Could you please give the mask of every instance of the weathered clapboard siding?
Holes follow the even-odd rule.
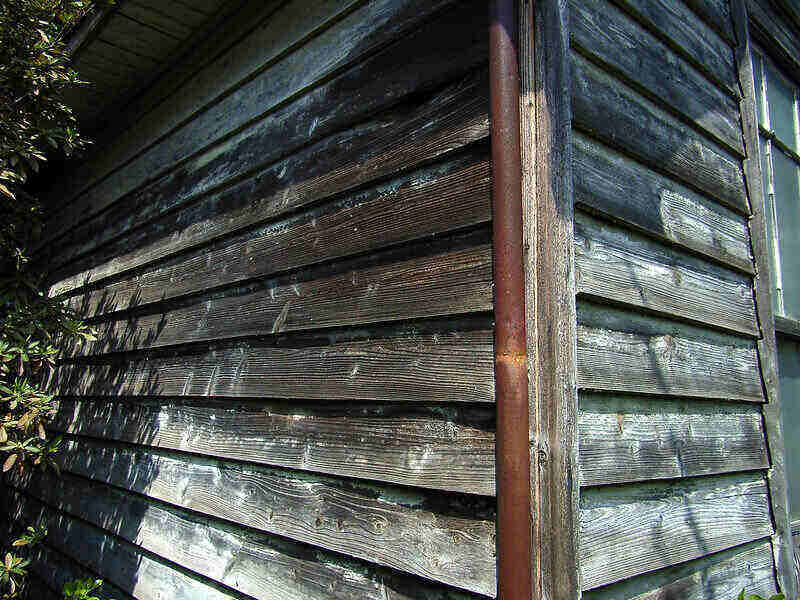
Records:
[[[187,343],[310,329],[355,325],[486,311],[492,309],[492,289],[491,246],[483,245],[367,268],[354,265],[333,276],[307,281],[287,281],[270,284],[252,293],[198,300],[177,309],[112,321],[96,326],[100,339],[87,348],[77,347],[74,352],[84,355],[143,348],[151,348]]]
[[[770,597],[776,593],[771,544],[767,542],[756,542],[714,554],[708,557],[654,573],[637,577],[615,584],[584,592],[583,597],[589,600],[607,600],[623,598],[634,600],[662,600],[670,598],[679,598],[689,600],[704,600],[736,598],[742,589],[766,598]]]
[[[730,95],[722,91],[668,47],[606,0],[583,0],[571,3],[570,31],[574,47],[604,65],[655,98],[739,155],[743,156],[743,143],[738,118],[738,106]],[[734,85],[736,81],[732,65],[732,52],[728,46],[727,51],[730,69],[722,76],[728,85]],[[614,23],[614,27],[603,27],[601,23]]]
[[[625,229],[602,223],[578,212],[575,218],[575,244],[577,292],[655,311],[755,336],[757,332],[752,284],[747,277],[716,269],[708,263],[666,247],[657,245]]]
[[[772,465],[765,437],[759,318],[747,193],[742,162],[744,155],[738,67],[734,60],[734,37],[729,2],[593,0],[571,5],[574,131],[572,140],[576,212],[575,229],[578,294],[578,358],[581,513],[580,550],[583,589],[591,600],[685,597],[701,599],[734,596],[743,588],[775,592],[775,563],[768,538],[774,531],[767,470]]]
[[[320,599],[334,598],[383,600],[388,596],[404,600],[435,593],[436,586],[426,585],[407,577],[387,577],[387,573],[365,572],[362,565],[346,559],[314,554],[301,546],[251,531],[244,531],[148,500],[142,496],[127,494],[118,489],[67,474],[61,479],[51,477],[20,484],[26,493],[34,495],[53,507],[71,516],[86,518],[91,523],[145,550],[256,599]],[[119,519],[120,514],[141,514],[139,523]]]
[[[58,417],[52,426],[55,431],[206,455],[348,477],[377,480],[406,485],[476,494],[493,495],[495,491],[493,410],[489,407],[413,407],[369,404],[325,405],[298,403],[260,402],[256,404],[202,404],[196,401],[180,404],[170,401],[156,403],[118,400],[113,402],[70,399],[62,399]]]
[[[97,213],[137,187],[213,143],[217,143],[249,122],[298,95],[320,80],[352,64],[404,34],[417,28],[422,20],[451,1],[427,2],[423,5],[413,1],[381,0],[367,3],[360,9],[335,22],[334,26],[315,36],[249,81],[206,110],[199,113],[167,137],[164,143],[155,146],[126,165],[125,169],[106,179],[83,195],[80,200],[69,205],[59,217],[59,228],[67,230],[86,217],[86,211]],[[307,34],[290,27],[291,42],[302,41]]]
[[[664,177],[575,130],[572,137],[574,194],[576,203],[580,208],[601,214],[604,218],[618,221],[622,224],[672,244],[676,244],[713,260],[747,273],[753,273],[749,236],[745,219],[671,179]]]
[[[296,122],[286,115],[260,124],[265,131],[248,130],[213,157],[204,155],[153,183],[125,203],[75,229],[68,238],[75,246],[64,250],[54,264],[72,259],[151,220],[162,217],[160,221],[90,258],[87,265],[72,262],[65,274],[70,280],[55,287],[52,293],[61,293],[94,279],[145,264],[164,256],[213,239],[389,175],[401,168],[410,168],[429,161],[488,136],[488,104],[485,74],[478,72],[464,80],[428,94],[415,106],[397,107],[353,125],[352,115],[365,107],[360,104],[330,115],[331,102],[321,115],[315,112]],[[293,145],[314,140],[307,132],[316,128],[318,119],[328,117],[349,126],[268,166],[242,181],[206,196],[202,195],[248,172],[271,152],[278,158]],[[387,102],[386,81],[375,78],[375,106]],[[104,258],[113,258],[109,265],[103,265],[98,272],[80,273]],[[411,86],[400,84],[402,92],[416,91],[419,78],[406,76]],[[340,80],[334,80],[324,92],[338,91],[335,97],[341,97]],[[274,145],[275,135],[287,138],[287,147]],[[315,96],[305,96],[300,104],[314,104]],[[131,247],[140,248],[140,255],[132,256]],[[194,199],[187,208],[166,216]],[[289,112],[300,107],[292,104]]]
[[[657,569],[704,556],[710,553],[769,536],[772,532],[767,486],[762,473],[751,473],[661,483],[651,483],[634,486],[591,488],[581,491],[581,564],[584,588],[593,588]]]
[[[605,73],[578,54],[573,53],[571,63],[573,84],[572,99],[574,122],[577,129],[643,162],[653,169],[672,176],[743,214],[748,212],[741,164],[739,160],[667,113],[657,105]]]
[[[169,598],[188,600],[195,598],[206,598],[210,600],[248,600],[246,596],[215,586],[210,582],[177,570],[118,538],[112,537],[96,527],[57,512],[32,498],[25,497],[7,488],[3,494],[6,505],[17,509],[21,519],[47,521],[50,544],[57,550],[69,555],[79,555],[84,563],[93,570],[101,573],[113,584],[137,599],[150,600]]]
[[[495,576],[493,504],[478,498],[451,498],[445,505],[423,492],[342,481],[320,477],[129,448],[102,446],[81,441],[69,441],[70,456],[64,460],[64,470],[141,494],[176,506],[265,532],[279,535],[485,595],[494,595]]]
[[[584,302],[578,304],[578,384],[583,389],[632,393],[713,398],[762,402],[763,397],[755,342],[709,335],[674,326],[658,320],[620,312],[608,307],[591,305]]]
[[[205,247],[165,264],[156,263],[153,267],[97,289],[91,289],[70,299],[70,304],[88,317],[178,297],[211,288],[248,280],[255,275],[264,276],[416,239],[455,228],[468,227],[490,220],[489,191],[489,166],[482,154],[471,154],[425,168],[389,182],[356,193],[323,208],[306,212],[238,236],[211,247]],[[141,249],[135,255],[137,262],[146,260]],[[122,256],[112,263],[122,271]],[[189,243],[190,234],[180,237],[182,244]],[[100,269],[92,269],[92,276],[100,275]],[[109,262],[101,268],[114,267]]]
[[[722,89],[736,99],[739,94],[733,52],[727,40],[701,21],[688,5],[681,1],[665,2],[651,2],[647,0],[614,0],[618,5],[635,19],[643,24],[650,32]]]
[[[763,0],[746,0],[746,8],[750,27],[749,32],[753,40],[769,49],[771,55],[781,62],[781,67],[785,69],[796,79],[800,78],[800,39],[792,30],[785,18],[780,16],[771,2]]]
[[[64,365],[56,371],[55,389],[62,395],[124,395],[258,397],[340,400],[352,400],[466,402],[492,402],[494,397],[492,331],[469,331],[439,334],[337,341],[314,345],[268,346],[257,343],[241,344],[234,348],[186,351],[169,355],[134,358],[117,363],[88,365],[77,363]]]
[[[580,400],[579,425],[581,486],[603,485],[761,469],[768,466],[760,406],[727,402],[657,400],[583,393]]]

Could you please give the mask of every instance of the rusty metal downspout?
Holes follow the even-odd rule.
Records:
[[[526,351],[525,282],[523,266],[522,177],[520,142],[520,80],[516,42],[516,0],[491,0],[489,10],[490,123],[492,167],[494,315],[495,319],[495,372],[497,427],[496,439],[498,600],[530,600],[532,596],[529,426],[528,381]]]

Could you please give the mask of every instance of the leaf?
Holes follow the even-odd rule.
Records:
[[[7,442],[8,438],[7,432],[4,426],[0,426],[0,443],[3,443]]]
[[[12,566],[13,558],[10,552],[5,555],[4,565],[5,564],[6,569],[10,569]]]
[[[1,192],[8,197],[13,200],[17,199],[16,198],[14,194],[5,186],[2,184],[0,184],[0,192]]]
[[[46,440],[46,433],[44,427],[40,421],[37,426],[39,439],[44,440]]]
[[[2,471],[5,472],[9,471],[12,468],[16,461],[18,456],[15,452],[9,456],[6,460],[3,465]]]

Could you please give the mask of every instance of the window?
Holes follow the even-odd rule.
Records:
[[[764,52],[754,48],[753,60],[759,127],[759,142],[761,158],[767,233],[772,270],[772,299],[775,314],[785,322],[800,320],[800,87],[784,75]],[[780,391],[791,518],[793,522],[800,523],[800,437],[793,432],[800,431],[800,338],[778,336]]]

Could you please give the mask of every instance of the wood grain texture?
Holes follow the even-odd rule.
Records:
[[[742,214],[746,215],[748,210],[740,161],[659,108],[647,99],[617,81],[573,51],[571,60],[572,78],[572,102],[575,125],[580,131],[598,139],[607,145],[620,150],[655,169],[672,176]]]
[[[48,544],[65,555],[78,558],[95,572],[103,573],[104,578],[138,600],[159,600],[163,598],[173,598],[177,600],[188,600],[200,598],[211,600],[248,600],[243,595],[216,587],[209,582],[177,570],[171,565],[147,555],[134,546],[107,534],[98,528],[60,513],[32,498],[23,496],[7,488],[3,493],[6,504],[22,518],[32,521],[46,520],[48,527]]]
[[[581,397],[579,419],[580,461],[580,482],[582,486],[617,484],[654,479],[678,478],[767,468],[768,464],[760,407],[729,402],[650,400],[584,393]]]
[[[69,260],[69,266],[53,277],[68,280],[57,285],[52,293],[62,293],[80,285],[145,264],[289,212],[390,175],[401,169],[411,169],[488,136],[487,78],[483,72],[473,74],[453,84],[421,94],[407,104],[384,111],[354,125],[353,119],[366,116],[362,111],[398,100],[386,87],[403,95],[428,82],[424,75],[441,74],[442,63],[434,63],[430,71],[425,68],[385,80],[375,77],[372,85],[363,86],[357,81],[337,79],[316,94],[302,98],[285,112],[261,123],[258,131],[248,130],[212,155],[204,155],[174,171],[108,211],[76,228],[63,241],[62,257],[53,258],[53,266]],[[341,94],[355,84],[364,102],[355,104]],[[247,174],[264,161],[268,163],[231,187],[229,180]],[[398,71],[400,56],[380,56]],[[311,111],[294,121],[292,113],[302,108]],[[98,250],[97,246],[125,236],[116,242]],[[454,66],[450,57],[440,57],[449,67]],[[86,253],[92,253],[80,262],[73,260]],[[138,226],[155,219],[147,229]],[[277,136],[284,144],[273,143]],[[300,144],[308,144],[297,153]]]
[[[721,476],[666,483],[655,483],[621,487],[607,487],[581,490],[580,540],[581,564],[584,587],[590,589],[650,571],[669,566],[771,535],[772,531],[767,485],[761,473]]]
[[[472,516],[453,516],[453,510],[461,503],[452,497],[447,514],[431,506],[428,496],[417,491],[346,482],[301,474],[221,463],[187,456],[177,457],[145,450],[105,447],[71,440],[67,445],[71,449],[64,460],[64,470],[135,492],[198,513],[337,552],[484,595],[493,595],[495,586],[494,531],[493,514],[487,510],[492,505],[477,499],[463,509]]]
[[[727,0],[685,0],[686,4],[724,39],[733,46],[735,43],[735,38],[731,16],[730,2]]]
[[[89,481],[66,474],[63,478],[35,479],[23,486],[26,492],[69,515],[83,519],[157,556],[258,600],[354,599],[384,600],[388,597],[406,600],[431,597],[436,594],[436,588],[403,577],[386,577],[385,573],[370,572],[360,565],[294,544],[194,516],[99,483]]]
[[[323,79],[355,63],[399,37],[402,33],[417,28],[423,19],[453,0],[425,3],[424,7],[409,0],[381,0],[365,4],[361,9],[350,14],[274,64],[206,110],[199,113],[166,138],[166,143],[154,146],[98,185],[89,190],[59,215],[58,226],[60,230],[72,227],[91,214],[97,213],[146,182],[155,178],[211,144],[218,144],[237,129],[262,116],[270,110],[296,97]],[[281,31],[291,34],[292,43],[305,34],[297,34],[297,28],[287,26]]]
[[[328,278],[270,284],[251,293],[193,300],[190,304],[171,310],[109,321],[95,325],[99,340],[66,349],[62,356],[83,356],[113,352],[285,332],[490,311],[492,307],[492,264],[491,245],[485,244],[477,247],[451,251],[367,268],[350,268]]]
[[[56,372],[54,385],[60,395],[133,395],[253,397],[342,400],[491,402],[494,398],[492,331],[480,331],[332,343],[328,345],[297,347],[271,347],[245,343],[234,349],[202,350],[198,353],[135,359],[129,362],[91,365],[74,364],[61,366]]]
[[[178,40],[182,40],[192,34],[192,26],[169,17],[164,13],[134,2],[127,2],[119,11],[124,15],[129,18]]]
[[[740,94],[737,83],[736,70],[732,48],[727,41],[723,38],[684,2],[673,0],[654,2],[646,0],[612,0],[621,8],[642,24],[653,34],[734,98],[738,98]]]
[[[578,385],[584,389],[649,394],[659,394],[762,402],[763,398],[755,345],[736,346],[680,337],[669,334],[635,333],[578,325]]]
[[[572,136],[574,193],[576,202],[581,208],[597,213],[672,244],[676,244],[747,273],[753,273],[748,229],[744,218],[680,184],[575,131]]]
[[[61,399],[59,412],[51,427],[54,431],[186,452],[353,478],[368,479],[418,487],[487,495],[494,495],[494,417],[491,408],[467,407],[450,408],[402,407],[348,403],[339,406],[271,402],[249,405],[163,402],[153,403],[118,400],[110,402],[70,399]]]
[[[571,147],[572,110],[567,90],[571,88],[568,9],[566,0],[552,2],[519,2],[521,94],[520,112],[523,173],[523,248],[525,252],[525,290],[530,421],[532,534],[532,577],[535,597],[565,600],[579,597],[581,584],[578,563],[578,474],[575,273],[573,242],[573,186]]]
[[[786,460],[783,439],[778,373],[778,362],[771,291],[771,253],[767,241],[761,168],[752,59],[745,0],[733,0],[731,6],[737,40],[736,55],[740,85],[743,91],[743,97],[740,105],[742,125],[747,156],[743,163],[745,179],[753,216],[749,223],[753,255],[757,270],[754,284],[758,321],[761,332],[758,347],[760,373],[766,396],[763,414],[767,443],[770,456],[770,468],[768,476],[769,496],[776,534],[773,540],[774,559],[780,589],[788,597],[795,597],[798,593],[795,580],[792,538],[789,516],[788,486],[786,480]]]
[[[139,55],[148,57],[157,60],[169,55],[173,49],[177,46],[178,40],[173,37],[165,34],[150,27],[145,26],[129,18],[121,11],[115,11],[105,24],[99,34],[99,39],[112,43],[116,46],[126,49]]]
[[[719,598],[736,598],[742,589],[766,598],[776,593],[771,547],[768,542],[755,542],[681,565],[644,575],[584,593],[585,600],[607,600],[623,598],[633,600],[664,600],[672,598],[680,598],[688,600],[707,600]]]
[[[87,317],[123,310],[200,291],[359,253],[378,250],[382,247],[489,221],[490,217],[489,193],[490,177],[488,161],[469,156],[421,170],[366,190],[362,190],[320,210],[313,210],[224,241],[212,247],[205,247],[164,264],[159,263],[130,277],[70,298],[70,305]],[[213,224],[219,229],[225,230],[226,219],[220,218]],[[140,262],[147,248],[133,254]],[[113,262],[121,267],[121,259]]]
[[[751,278],[716,268],[706,262],[657,244],[627,230],[600,222],[582,213],[577,213],[575,223],[575,251],[577,292],[670,315],[676,318],[695,321],[756,337],[758,333],[756,323]]]
[[[570,34],[573,48],[601,63],[609,70],[641,90],[657,103],[668,108],[741,156],[743,149],[736,102],[729,94],[722,91],[670,48],[606,0],[581,0],[570,3]],[[730,85],[735,82],[731,52],[728,47],[729,69],[722,79]],[[604,28],[603,23],[614,24]],[[702,30],[697,32],[697,36],[702,36]]]
[[[774,6],[771,2],[763,0],[746,0],[745,5],[746,18],[748,19],[748,34],[759,44],[770,51],[770,55],[779,61],[782,68],[788,71],[795,80],[800,79],[800,36],[791,28],[790,21],[777,12]]]

